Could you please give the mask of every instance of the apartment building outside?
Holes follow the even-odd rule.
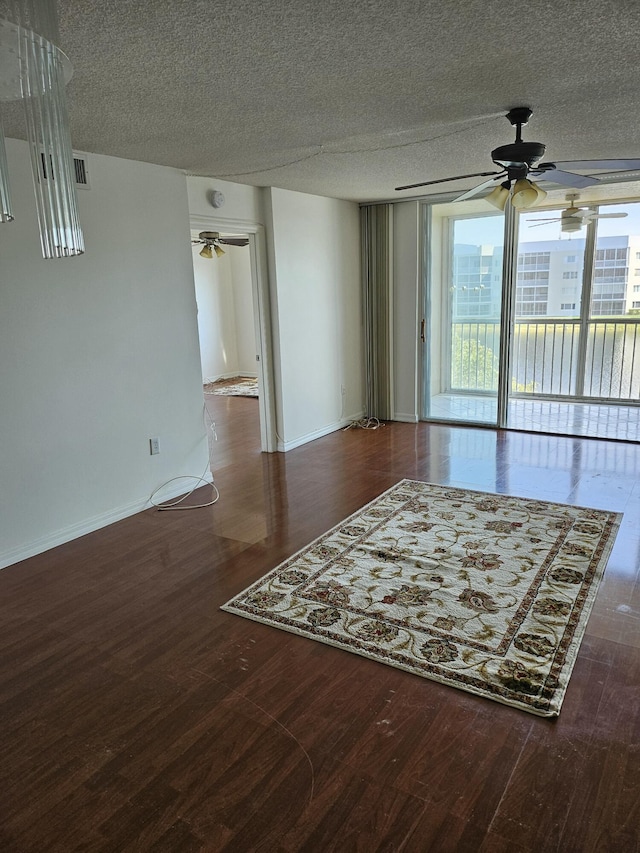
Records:
[[[516,284],[515,318],[572,317],[580,315],[584,273],[585,238],[577,238],[572,240],[524,241],[519,244]],[[617,316],[640,313],[640,236],[621,235],[601,237],[597,240],[591,289],[591,317]],[[452,290],[452,319],[499,318],[500,312],[503,246],[456,244],[453,248]]]

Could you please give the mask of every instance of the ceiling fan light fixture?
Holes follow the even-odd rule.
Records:
[[[539,199],[539,192],[533,183],[525,177],[517,180],[513,188],[512,196],[511,200],[513,207],[519,210],[529,208],[535,205]]]
[[[215,252],[217,257],[222,257],[225,253],[225,252],[219,245],[215,244],[213,245],[213,249]]]
[[[505,181],[491,191],[485,198],[485,200],[498,209],[503,212],[509,197],[510,185],[510,181]]]
[[[205,244],[199,253],[200,256],[207,259],[212,259],[213,256],[211,244]]]
[[[541,188],[536,182],[533,185],[537,193],[537,203],[543,202],[547,196],[547,192]]]

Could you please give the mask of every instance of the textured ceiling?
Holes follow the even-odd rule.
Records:
[[[138,3],[130,0],[58,0],[62,46],[75,66],[68,90],[74,149],[178,167],[187,173],[357,200],[393,198],[395,185],[491,169],[490,150],[514,140],[513,130],[503,115],[512,106],[529,105],[535,112],[523,136],[547,144],[547,160],[640,156],[640,65],[637,61],[640,7],[636,0],[531,0],[526,4],[493,0],[393,0],[235,0],[224,4],[207,0]],[[24,136],[21,112],[11,105],[5,118],[7,136]],[[449,188],[467,188],[475,183],[468,180]]]

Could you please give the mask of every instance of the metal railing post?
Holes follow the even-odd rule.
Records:
[[[592,289],[595,266],[595,254],[597,235],[597,220],[592,219],[587,225],[584,254],[581,296],[580,325],[576,366],[576,374],[575,397],[584,397],[587,352],[588,344]],[[597,211],[598,208],[589,208]]]
[[[497,426],[504,429],[507,425],[509,396],[511,380],[512,348],[515,310],[513,310],[518,251],[518,217],[509,200],[505,207],[505,221],[502,278],[502,299],[500,325],[499,372],[497,403]]]

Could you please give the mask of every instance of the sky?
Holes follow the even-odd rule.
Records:
[[[503,241],[503,219],[501,215],[458,220],[456,224],[456,242],[474,245],[501,245]],[[531,220],[547,218],[561,214],[548,211],[532,211],[521,216],[519,235],[520,243],[562,239],[568,241],[585,238],[586,228],[564,235],[560,229],[560,221],[539,225]],[[598,220],[598,236],[640,235],[640,203],[627,203],[629,204],[600,205],[600,213],[624,212],[628,214],[626,218],[604,219]]]

